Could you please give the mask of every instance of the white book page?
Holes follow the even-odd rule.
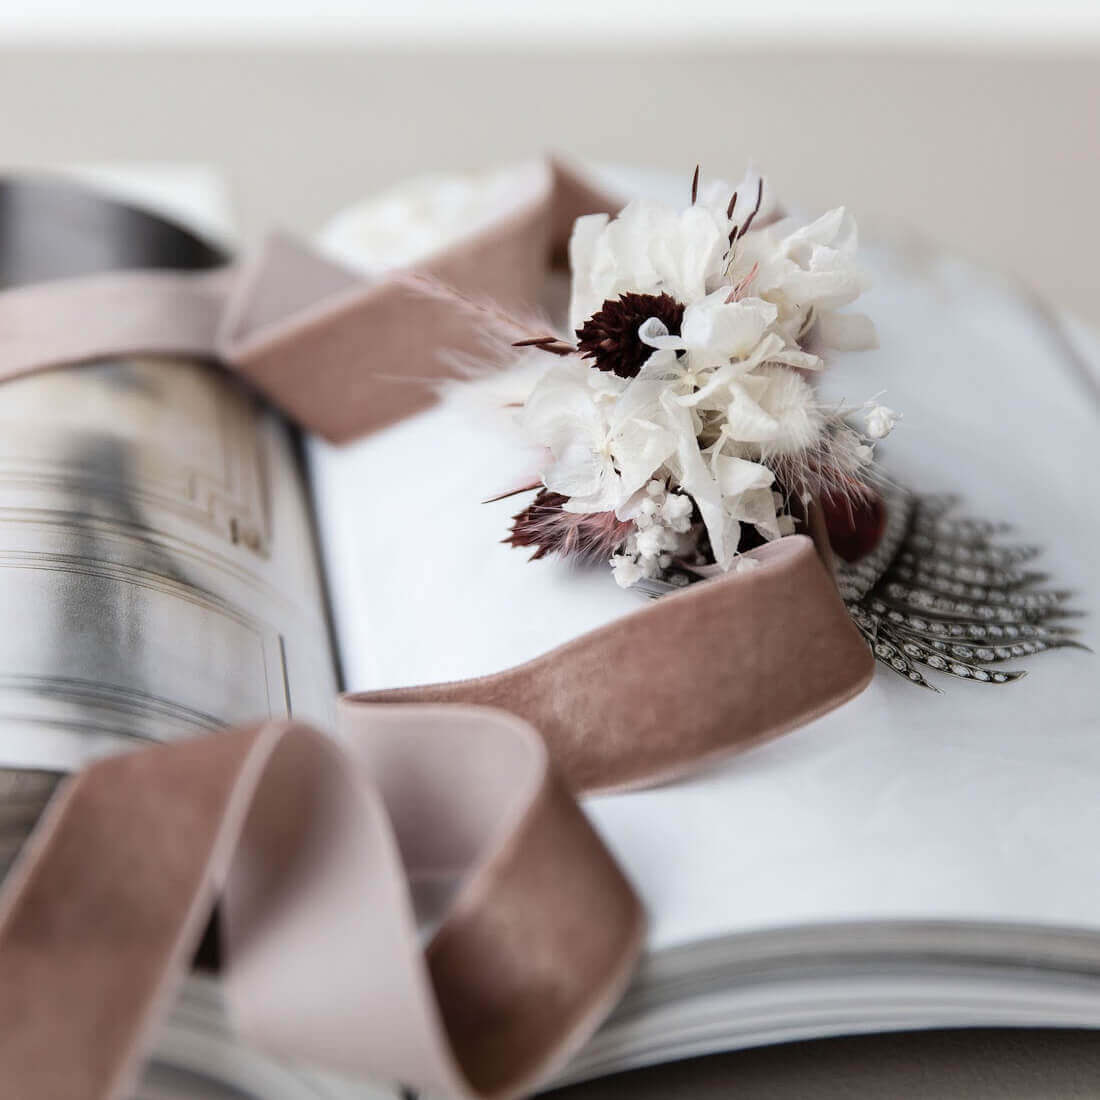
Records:
[[[651,951],[745,930],[836,920],[952,919],[1059,924],[1100,929],[1100,879],[1094,841],[1100,833],[1100,699],[1097,657],[1075,649],[1028,657],[1026,679],[999,687],[940,678],[943,696],[916,688],[881,667],[867,693],[827,717],[692,780],[648,791],[590,799],[587,810],[641,892],[651,916]],[[638,607],[638,596],[620,590],[602,568],[580,573],[554,560],[529,564],[524,553],[500,545],[517,502],[482,505],[478,501],[521,481],[530,468],[520,443],[467,391],[401,424],[343,448],[313,444],[314,486],[348,689],[365,689],[470,676],[506,668]],[[1046,547],[1035,567],[1050,573],[1055,587],[1076,589],[1086,641],[1095,638],[1099,487],[1095,377],[1087,380],[1081,354],[1100,361],[1094,336],[1076,327],[1069,345],[1025,292],[911,241],[867,248],[866,264],[876,283],[859,305],[876,320],[881,346],[875,351],[833,355],[824,392],[858,403],[877,394],[905,417],[879,454],[894,479],[921,492],[959,492],[969,514],[1012,522],[1017,540]],[[627,182],[682,198],[683,182],[631,178]]]

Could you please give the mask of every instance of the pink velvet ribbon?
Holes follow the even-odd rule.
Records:
[[[274,235],[241,267],[192,272],[150,270],[109,273],[19,287],[0,293],[0,381],[48,369],[126,355],[176,356],[220,361],[250,381],[292,420],[334,442],[374,431],[429,406],[436,399],[432,382],[453,373],[441,352],[484,352],[484,334],[471,311],[424,293],[398,275],[367,280],[289,237]],[[508,307],[530,307],[538,299],[549,257],[579,214],[618,207],[561,165],[551,162],[509,211],[492,224],[421,261],[416,269],[472,297]]]
[[[618,996],[641,942],[639,902],[571,798],[577,792],[626,788],[667,780],[802,724],[848,700],[869,682],[874,663],[833,585],[820,525],[810,525],[811,538],[794,535],[751,552],[759,567],[690,587],[515,669],[470,681],[383,691],[341,700],[339,741],[300,726],[269,724],[150,749],[95,764],[65,783],[0,892],[0,1078],[14,1097],[95,1100],[119,1095],[219,893],[223,896],[230,996],[242,1031],[275,1051],[460,1097],[507,1097],[527,1091],[591,1032]],[[214,359],[248,379],[292,419],[334,441],[352,438],[417,412],[436,399],[428,382],[450,373],[440,349],[478,351],[483,344],[474,312],[416,289],[407,277],[364,280],[286,238],[276,238],[248,265],[206,273],[130,272],[20,288],[0,293],[0,379],[127,354]],[[580,213],[617,207],[568,170],[550,164],[536,187],[495,223],[417,266],[469,295],[518,305],[535,301],[548,259]],[[426,877],[458,878],[459,889],[427,948],[418,947],[408,883]]]
[[[644,923],[637,897],[551,768],[542,741],[525,723],[507,714],[467,708],[361,706],[343,716],[345,736],[339,742],[304,726],[273,722],[104,759],[70,779],[48,809],[0,894],[0,1082],[12,1100],[100,1100],[127,1095],[154,1021],[179,981],[219,894],[229,967],[226,992],[238,1027],[268,1048],[344,1071],[412,1084],[446,1097],[509,1097],[529,1090],[585,1039],[623,990],[641,943]],[[457,880],[457,893],[427,947],[420,947],[409,885]]]

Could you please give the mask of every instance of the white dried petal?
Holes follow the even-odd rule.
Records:
[[[628,588],[644,577],[644,572],[635,559],[624,554],[612,556],[610,563],[615,581],[620,587]]]
[[[865,413],[866,433],[870,438],[878,440],[887,437],[893,429],[901,415],[889,407],[877,404],[869,404]]]

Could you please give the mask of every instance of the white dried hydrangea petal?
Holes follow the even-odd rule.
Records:
[[[609,510],[617,506],[621,497],[619,480],[608,449],[609,424],[597,394],[589,384],[591,369],[578,360],[563,360],[548,371],[535,386],[520,416],[521,426],[533,443],[546,447],[552,460],[542,474],[546,487],[570,498],[566,510],[581,512]]]
[[[720,275],[727,244],[725,228],[710,211],[696,206],[680,212],[651,200],[643,199],[630,202],[614,220],[600,214],[583,217],[575,223],[570,244],[570,261],[573,279],[569,319],[570,328],[575,331],[602,306],[604,301],[628,291],[639,293],[666,292],[685,304],[704,297],[709,281]]]
[[[701,406],[709,402],[711,398],[717,395],[723,399],[713,407],[722,407],[733,383],[741,379],[750,378],[753,371],[782,350],[783,340],[774,333],[768,333],[747,358],[732,361],[716,369],[699,388],[677,398],[679,403],[688,406]]]
[[[650,243],[649,253],[659,277],[658,286],[682,303],[696,302],[706,295],[710,281],[721,273],[723,261],[728,245],[725,229],[708,209],[694,205],[677,215],[663,220],[659,230]]]
[[[777,317],[777,306],[757,298],[747,298],[734,302],[728,302],[728,288],[722,288],[686,308],[681,329],[681,346],[702,360],[698,366],[712,366],[733,359],[743,359],[755,349]]]
[[[669,421],[676,431],[677,447],[675,454],[670,457],[669,464],[680,487],[691,496],[699,510],[708,534],[716,562],[723,568],[727,568],[736,550],[736,544],[731,546],[721,490],[700,451],[694,422],[690,410],[666,399],[665,406]]]
[[[738,521],[750,524],[765,538],[771,540],[781,537],[782,533],[775,501],[775,496],[770,489],[749,490],[738,497],[734,503],[733,513]]]
[[[628,497],[647,483],[658,469],[675,450],[677,441],[674,433],[660,424],[648,420],[628,419],[615,432],[612,439],[612,452],[619,476],[623,495]]]
[[[575,221],[569,243],[569,258],[572,277],[569,316],[569,327],[571,332],[580,328],[588,318],[601,307],[604,297],[600,284],[603,280],[603,275],[595,270],[595,258],[597,243],[610,221],[608,214],[591,214],[579,218]]]
[[[719,455],[714,465],[716,478],[724,496],[734,499],[748,492],[760,489],[769,489],[775,479],[773,473],[764,465],[744,459],[725,455]]]
[[[737,441],[765,443],[774,438],[779,426],[777,420],[762,407],[750,391],[757,387],[748,386],[739,381],[730,384],[731,400],[727,408],[725,429],[729,437]]]

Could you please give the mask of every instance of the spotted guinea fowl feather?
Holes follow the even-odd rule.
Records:
[[[1039,554],[1037,547],[1000,544],[992,540],[1010,531],[1009,525],[954,516],[954,497],[918,497],[896,488],[888,490],[886,534],[874,552],[855,564],[839,563],[837,584],[853,618],[880,662],[914,684],[936,690],[921,668],[980,683],[1005,684],[1020,679],[1026,672],[999,667],[1004,662],[1067,646],[1083,648],[1063,621],[1077,613],[1067,606],[1070,592],[1037,587],[1048,579],[1045,574],[1020,568]]]

